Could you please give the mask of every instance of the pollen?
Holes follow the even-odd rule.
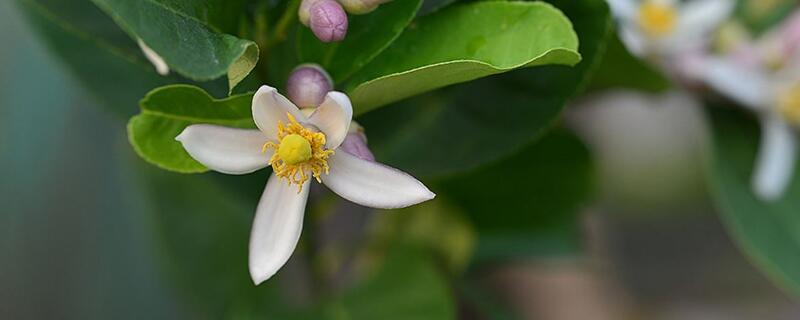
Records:
[[[676,13],[674,8],[670,5],[659,3],[653,0],[646,0],[639,8],[638,21],[643,31],[652,36],[660,37],[669,34],[674,30],[676,22]]]
[[[335,151],[325,149],[326,138],[323,133],[313,131],[298,123],[292,115],[287,113],[288,123],[278,122],[277,143],[270,141],[263,145],[262,153],[271,148],[275,151],[269,162],[276,176],[282,180],[286,180],[289,185],[296,184],[298,188],[298,194],[302,189],[303,184],[312,177],[321,183],[321,175],[330,172],[327,160]]]
[[[781,115],[790,123],[796,126],[800,127],[800,82],[784,91],[779,97],[778,104]]]

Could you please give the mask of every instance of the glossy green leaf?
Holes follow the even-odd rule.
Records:
[[[360,114],[389,103],[430,90],[519,68],[550,64],[574,65],[581,60],[578,50],[578,40],[570,22],[561,12],[550,5],[542,2],[512,2],[491,1],[452,6],[417,20],[388,48],[349,80],[345,87],[351,95],[356,114]]]
[[[400,102],[363,115],[358,120],[365,128],[372,148],[379,160],[422,177],[429,177],[455,174],[509,155],[519,150],[542,134],[555,120],[569,98],[579,92],[585,84],[603,48],[610,26],[608,7],[603,0],[561,0],[550,2],[559,8],[572,20],[581,42],[580,54],[585,58],[576,67],[558,66],[543,66],[515,71],[440,90],[436,92]]]
[[[128,134],[130,142],[138,154],[149,162],[165,169],[185,173],[195,173],[204,172],[208,169],[192,158],[175,138],[189,125],[202,123],[247,128],[255,128],[251,111],[252,94],[247,94],[232,96],[221,100],[215,99],[199,88],[186,85],[173,85],[156,89],[151,92],[140,102],[141,110],[140,114],[131,118],[128,124]]]
[[[581,207],[587,199],[592,189],[592,166],[589,151],[574,135],[561,130],[557,130],[513,156],[461,176],[445,180],[441,183],[442,195],[456,204],[469,215],[478,232],[478,241],[474,260],[510,259],[538,255],[569,254],[580,250],[578,217]]]
[[[670,80],[658,70],[644,61],[632,55],[625,47],[616,35],[616,33],[612,33],[609,39],[606,52],[598,66],[593,76],[590,86],[591,90],[602,90],[616,88],[625,88],[653,92],[661,92],[668,89],[671,85]]]
[[[397,0],[382,5],[374,11],[367,14],[350,16],[347,36],[343,41],[325,44],[320,41],[312,34],[309,28],[302,28],[299,33],[301,38],[299,48],[300,61],[317,63],[324,67],[338,84],[363,67],[388,46],[399,36],[414,17],[422,0]]]
[[[89,1],[31,0],[20,0],[18,3],[30,22],[48,43],[49,47],[63,59],[81,82],[108,107],[118,114],[131,115],[136,112],[136,102],[148,91],[155,87],[180,80],[173,77],[168,78],[157,75],[152,66],[147,62],[134,42],[123,32],[101,11]]]
[[[733,238],[746,255],[773,281],[795,293],[800,295],[800,172],[795,172],[793,182],[781,200],[770,203],[759,200],[753,193],[750,181],[758,146],[760,130],[755,120],[738,111],[728,108],[719,108],[710,111],[713,127],[713,153],[710,162],[709,174],[712,194],[722,218]]]
[[[176,0],[168,1],[146,0],[135,1],[123,0],[91,0],[99,7],[115,20],[118,25],[134,39],[140,39],[162,57],[172,70],[193,80],[211,80],[227,74],[231,90],[250,73],[258,60],[259,52],[257,45],[253,42],[219,32],[207,22],[193,15],[204,13],[199,8],[211,9],[191,0]]]

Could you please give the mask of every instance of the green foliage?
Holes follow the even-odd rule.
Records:
[[[251,109],[252,94],[246,94],[233,96],[223,99],[215,99],[199,88],[186,85],[171,85],[154,90],[148,94],[140,103],[142,113],[131,118],[128,124],[128,131],[129,139],[135,150],[141,157],[154,164],[168,170],[186,173],[204,172],[209,170],[192,158],[175,139],[188,125],[203,123],[245,128],[254,128]]]
[[[99,7],[112,17],[116,23],[134,39],[140,39],[161,56],[171,68],[180,74],[194,80],[211,80],[224,75],[228,76],[230,91],[245,78],[255,66],[259,56],[258,46],[252,41],[237,38],[231,35],[219,32],[209,22],[231,25],[229,21],[241,15],[239,11],[242,6],[241,1],[232,1],[228,2],[216,1],[209,5],[202,1],[188,0],[159,1],[153,0],[130,1],[126,0],[91,0]],[[221,13],[229,13],[234,17],[222,17]],[[225,6],[226,10],[215,10],[219,6]]]
[[[613,31],[607,43],[607,50],[600,62],[590,84],[590,89],[595,90],[601,90],[615,88],[624,88],[652,92],[661,92],[667,90],[671,85],[670,80],[653,66],[629,53],[623,44]]]
[[[536,2],[500,2],[490,1],[455,6],[421,18],[413,23],[394,43],[359,72],[344,86],[350,94],[357,115],[392,102],[434,89],[518,68],[549,64],[573,65],[580,61],[580,56],[577,52],[578,42],[569,20],[559,11],[546,3]]]
[[[172,79],[160,77],[141,54],[139,48],[102,12],[88,1],[19,0],[20,6],[30,22],[48,42],[50,48],[63,57],[74,74],[107,106],[117,113],[130,116],[135,110],[135,103],[147,92],[155,87],[166,84]]]
[[[771,203],[760,201],[753,193],[750,181],[758,144],[759,129],[755,121],[741,113],[727,108],[710,110],[713,127],[713,153],[710,161],[709,176],[713,196],[723,220],[732,236],[747,256],[775,282],[796,293],[800,293],[800,214],[800,175],[796,171],[792,184],[781,200]]]
[[[325,44],[319,41],[308,28],[300,29],[299,61],[316,63],[324,67],[336,83],[340,83],[362,68],[386,48],[399,36],[414,17],[422,0],[404,0],[395,1],[382,5],[374,11],[365,15],[350,16],[347,37],[341,42]]]
[[[578,93],[585,84],[602,50],[610,25],[609,11],[603,0],[564,0],[550,2],[559,8],[572,20],[581,42],[580,54],[585,58],[576,67],[556,66],[546,66],[520,70],[456,86],[408,100],[369,113],[357,119],[365,127],[370,140],[370,145],[379,160],[417,175],[427,177],[453,175],[509,155],[521,149],[543,133],[555,120],[569,98]]]
[[[557,130],[512,156],[458,177],[445,180],[440,184],[443,195],[461,208],[470,218],[479,234],[474,260],[478,262],[496,259],[508,259],[532,256],[574,253],[580,249],[579,227],[577,219],[582,205],[590,195],[592,176],[591,157],[587,148],[573,135],[561,130]]]

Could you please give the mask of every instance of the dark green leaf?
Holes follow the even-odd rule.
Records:
[[[133,1],[125,0],[91,0],[115,20],[118,25],[135,39],[141,39],[164,59],[169,66],[180,74],[194,80],[211,80],[224,75],[228,76],[230,91],[246,77],[254,67],[259,57],[259,50],[254,42],[219,32],[207,22],[194,15],[207,13],[214,7],[207,7],[190,0],[176,0],[168,1],[146,0]],[[209,19],[217,15],[202,18]]]
[[[204,123],[246,128],[255,128],[251,111],[252,94],[238,95],[219,100],[215,99],[199,88],[186,85],[173,85],[156,89],[146,95],[140,104],[142,113],[131,118],[128,124],[128,134],[130,142],[138,154],[146,160],[164,169],[185,173],[206,172],[207,168],[192,158],[175,138],[189,125]]]
[[[402,35],[368,65],[355,74],[345,86],[350,95],[357,115],[386,104],[430,90],[519,68],[550,64],[574,65],[581,60],[577,52],[578,40],[569,21],[560,11],[545,3],[539,2],[512,2],[490,1],[453,6],[421,18],[410,25]]]
[[[800,174],[795,172],[793,182],[781,200],[771,203],[760,201],[753,193],[750,181],[759,139],[759,129],[755,121],[740,112],[727,108],[718,108],[710,111],[713,127],[713,153],[709,170],[712,194],[722,217],[732,236],[746,255],[750,257],[761,270],[775,282],[800,295]]]
[[[301,38],[299,48],[301,62],[316,62],[328,71],[335,82],[339,83],[363,67],[395,40],[414,17],[420,5],[421,0],[396,0],[381,6],[373,12],[362,15],[350,15],[347,37],[343,41],[327,44],[321,42],[314,36],[308,28],[302,28],[300,34]]]
[[[652,92],[662,92],[670,87],[670,80],[665,77],[662,73],[646,62],[630,54],[616,35],[616,33],[612,33],[609,39],[606,52],[593,75],[590,87],[594,90],[600,90],[612,88],[625,88],[634,89]]]
[[[580,51],[584,59],[577,67],[547,66],[521,70],[472,82],[409,100],[371,112],[359,118],[369,137],[371,146],[380,160],[419,176],[436,176],[454,174],[500,158],[519,150],[544,132],[555,120],[569,97],[580,91],[602,50],[610,25],[608,8],[603,0],[561,0],[552,2],[573,20],[582,44]]]

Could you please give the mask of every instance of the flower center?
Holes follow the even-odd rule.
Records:
[[[778,101],[779,110],[782,115],[787,121],[796,126],[800,126],[800,83],[798,83],[784,91],[780,95]]]
[[[293,165],[304,162],[310,159],[312,155],[311,143],[299,134],[289,134],[282,139],[277,150],[279,156],[286,164]]]
[[[669,5],[667,5],[650,0],[645,2],[639,7],[638,20],[641,27],[644,31],[652,36],[660,37],[672,32],[674,30],[676,19],[676,13],[673,7]]]
[[[323,133],[313,131],[298,123],[292,115],[287,113],[288,124],[279,121],[277,136],[279,143],[269,141],[263,145],[262,152],[272,147],[275,151],[269,162],[276,176],[280,179],[284,179],[290,184],[298,184],[298,192],[302,191],[302,185],[312,176],[320,183],[322,173],[328,174],[329,168],[327,160],[335,151],[325,149],[326,138]]]

